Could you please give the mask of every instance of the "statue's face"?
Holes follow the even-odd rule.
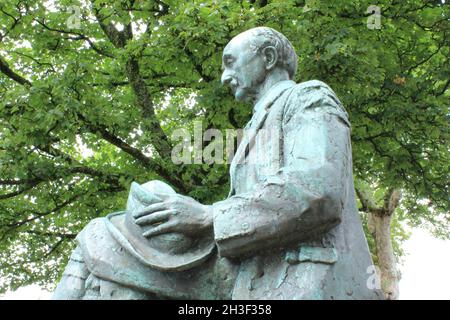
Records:
[[[223,53],[222,62],[223,73],[221,78],[222,84],[230,86],[232,90],[236,100],[240,101],[245,100],[253,100],[258,94],[260,86],[264,81],[267,74],[265,57],[260,53],[256,53],[252,50],[250,36],[247,32],[234,37],[225,48]]]

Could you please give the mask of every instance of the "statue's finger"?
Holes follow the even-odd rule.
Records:
[[[166,222],[150,229],[143,233],[143,236],[147,238],[167,233],[173,232],[175,231],[176,223],[172,222]]]
[[[141,210],[133,213],[133,217],[136,219],[149,214],[167,209],[167,203],[161,202],[160,202],[148,206]]]
[[[152,214],[141,217],[135,220],[136,224],[141,225],[145,225],[152,224],[165,221],[168,220],[171,215],[173,215],[174,210],[162,210],[164,211],[159,211]]]

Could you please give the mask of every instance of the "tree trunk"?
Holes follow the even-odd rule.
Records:
[[[375,241],[376,249],[376,254],[378,261],[377,271],[380,275],[381,281],[381,288],[387,300],[397,300],[399,296],[399,286],[400,274],[396,266],[396,262],[391,237],[391,223],[395,210],[399,204],[402,195],[400,190],[391,188],[386,191],[384,198],[384,202],[382,206],[377,206],[371,196],[362,190],[355,190],[362,205],[362,210],[368,213],[368,228]]]
[[[395,257],[391,240],[391,225],[392,215],[384,214],[380,214],[380,212],[370,212],[369,215],[368,227],[375,240],[376,246],[376,254],[378,258],[378,264],[381,280],[381,288],[387,300],[396,300],[399,296],[399,274],[397,270]]]

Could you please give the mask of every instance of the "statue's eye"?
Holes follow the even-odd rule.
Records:
[[[230,57],[228,57],[224,59],[224,65],[227,67],[231,67],[233,65],[234,59]]]

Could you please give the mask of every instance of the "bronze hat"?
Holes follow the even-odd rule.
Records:
[[[193,238],[180,233],[169,233],[156,236],[149,238],[144,237],[143,234],[148,227],[136,224],[133,213],[155,203],[162,201],[158,194],[174,194],[176,193],[170,186],[163,182],[157,180],[153,180],[142,185],[132,182],[128,199],[126,212],[120,212],[107,216],[107,225],[108,229],[114,238],[130,253],[143,263],[151,267],[164,271],[181,271],[193,268],[206,260],[213,252],[215,248],[215,244],[213,234],[209,234],[201,235],[197,238]]]

